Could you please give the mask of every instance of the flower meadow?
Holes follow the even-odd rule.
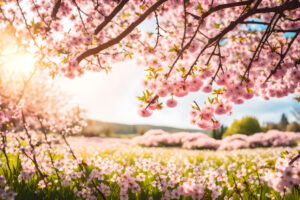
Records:
[[[5,147],[5,152],[1,152],[0,185],[0,199],[7,199],[137,199],[246,199],[299,199],[300,170],[299,147],[278,147],[250,149],[240,149],[227,151],[221,150],[216,151],[206,150],[191,150],[175,148],[156,148],[142,147],[134,144],[134,140],[108,140],[89,142],[81,137],[67,137],[59,135],[39,133],[35,131],[29,131],[29,135],[25,132],[9,132],[5,135],[8,141]]]

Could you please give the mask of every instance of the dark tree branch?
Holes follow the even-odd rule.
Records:
[[[221,55],[221,50],[220,45],[221,44],[217,43],[218,49],[219,64],[218,68],[216,72],[212,78],[211,83],[211,85],[218,75],[218,74],[221,69],[224,74],[224,72],[221,60],[222,56]]]
[[[14,20],[12,20],[8,19],[4,13],[3,9],[2,9],[0,5],[0,11],[3,17],[3,19],[11,24],[12,24]]]
[[[157,26],[156,30],[157,28],[157,36],[155,46],[152,48],[155,49],[157,47],[159,40],[160,35],[161,37],[160,31],[160,27],[157,13],[155,12],[154,11]]]
[[[56,19],[56,16],[58,12],[61,5],[61,0],[56,0],[56,2],[52,11],[51,16],[52,19]]]
[[[49,31],[51,29],[49,25],[45,20],[43,16],[40,14],[39,9],[36,3],[35,4],[35,0],[32,0],[32,4],[33,3],[38,15],[47,27],[47,31]]]
[[[217,44],[215,44],[215,46],[207,61],[205,65],[207,66],[209,63],[212,57],[213,56],[218,54],[215,54],[216,48],[217,48]]]
[[[204,52],[208,47],[209,49],[210,43],[206,44],[205,46],[200,52],[193,63],[190,67],[188,72],[185,76],[184,78],[186,81],[187,78],[191,73],[193,69],[193,68],[197,63],[200,57]],[[212,54],[214,53],[213,51]],[[218,40],[217,42],[219,42]]]
[[[49,148],[47,148],[48,155],[50,159],[53,170],[54,169],[58,179],[61,180],[61,177],[60,177],[58,169],[55,167],[53,155],[51,154],[50,150],[52,150],[52,148],[51,144],[48,139],[47,135],[47,131],[42,122],[41,118],[38,115],[37,118],[39,122],[41,127],[41,131],[44,135],[47,145],[48,143]]]
[[[295,33],[299,30],[297,29],[289,29],[285,30],[279,29],[274,29],[274,32],[285,32],[283,33],[288,32],[293,32]]]
[[[157,95],[155,96],[154,97],[148,104],[145,108],[145,110],[153,103],[160,97]]]
[[[64,134],[62,136],[65,143],[68,147],[68,149],[74,159],[78,164],[79,167],[81,171],[87,170],[85,165],[83,163],[79,163],[79,162],[76,155],[75,154],[71,147],[71,146],[67,140]],[[98,193],[101,197],[104,200],[106,200],[105,196],[102,192],[97,186],[94,180],[90,181],[92,182],[93,186]]]
[[[239,24],[256,24],[265,25],[269,25],[269,23],[265,22],[249,21],[244,21]]]
[[[300,7],[300,3],[299,0],[291,0],[293,1],[288,1],[279,6],[271,7],[267,7],[256,9],[255,14],[260,13],[271,13],[269,12],[283,13],[283,11],[288,10],[292,10],[296,9]]]
[[[214,4],[214,0],[211,0],[211,4],[210,4],[209,8],[212,8],[213,4]]]
[[[211,39],[210,38],[199,30],[198,32],[207,39]]]
[[[271,21],[268,26],[265,32],[264,33],[264,34],[259,42],[259,44],[255,50],[255,51],[242,77],[242,80],[240,81],[243,81],[247,73],[249,74],[252,64],[253,63],[255,59],[257,54],[259,54],[260,50],[261,49],[262,49],[265,43],[270,35],[272,28],[272,27],[274,27],[276,23],[277,22],[279,18],[277,18],[277,21],[276,19],[277,15],[277,13],[275,13],[272,18]],[[274,26],[273,26],[273,22],[276,21]]]
[[[12,175],[12,171],[11,169],[8,155],[6,151],[7,142],[7,138],[5,133],[1,131],[2,141],[2,147],[1,149],[5,157],[6,163],[7,166],[9,170],[11,175]]]
[[[26,152],[22,147],[22,151],[26,157],[27,157],[34,163],[35,167],[38,172],[40,176],[44,181],[47,186],[49,182],[49,180],[46,174],[44,174],[41,170],[36,158],[36,154],[34,153],[32,153],[32,157],[26,153]],[[25,116],[22,110],[21,114],[23,125],[23,127],[27,136],[29,140],[29,144],[33,152],[34,150],[35,152],[35,146],[33,145],[31,135],[29,133],[26,122]],[[21,142],[18,140],[20,146],[21,146]]]
[[[282,15],[280,13],[277,17],[277,19],[275,19],[275,21],[270,29],[269,28],[268,34],[263,43],[261,47],[257,56],[258,59],[260,56],[260,54],[265,44],[268,40],[268,39],[274,31],[275,27],[280,19],[281,19]]]
[[[197,33],[199,30],[201,25],[206,17],[215,12],[222,9],[226,8],[235,7],[233,6],[250,5],[253,1],[254,0],[249,0],[249,1],[233,3],[225,4],[214,7],[210,9],[206,12],[201,15],[201,17],[196,16],[196,19],[200,21],[199,22],[197,28],[189,42],[180,50],[178,54],[169,71],[166,76],[168,78],[180,57],[181,57],[183,53],[189,46],[192,42],[195,37],[196,37]],[[199,58],[205,50],[207,48],[214,42],[212,41],[218,40],[210,38],[208,42],[202,50],[196,59],[194,63],[194,64],[197,63],[197,62]],[[194,65],[193,64],[188,73],[185,77],[186,79],[191,72]],[[225,35],[227,32],[223,34]],[[189,14],[188,11],[187,13]]]
[[[300,158],[300,154],[298,154],[298,155],[291,159],[291,162],[290,160],[289,165],[291,165]]]
[[[200,107],[196,101],[193,101],[199,111],[201,111]]]
[[[129,0],[122,0],[114,9],[107,17],[105,17],[104,21],[95,29],[94,34],[95,35],[96,35],[111,21],[121,10],[126,4]]]
[[[270,79],[272,75],[276,73],[277,69],[279,69],[281,65],[281,64],[283,61],[289,50],[293,43],[296,39],[300,32],[300,28],[299,28],[296,33],[296,34],[292,39],[288,45],[288,46],[286,50],[281,56],[281,57],[274,70],[271,71],[271,72],[265,81],[266,82]]]
[[[39,45],[37,44],[36,39],[30,29],[31,28],[28,23],[23,10],[21,6],[20,5],[19,0],[16,0],[18,7],[19,8],[23,19],[26,26],[27,31],[28,29],[29,34],[31,37],[36,47],[38,47],[40,49]]]
[[[188,49],[188,48],[196,36],[198,31],[199,31],[200,27],[202,23],[201,19],[200,22],[199,22],[196,30],[193,35],[189,41],[179,52],[175,60],[171,66],[170,70],[169,71],[166,76],[168,78],[170,75],[172,71],[175,66],[175,65],[179,59],[182,55],[185,50]]]
[[[101,44],[94,48],[89,49],[84,52],[77,57],[77,62],[80,63],[83,59],[87,57],[98,53],[103,50],[112,46],[119,43],[119,42],[129,34],[141,23],[145,20],[147,16],[148,16],[153,12],[160,6],[168,0],[159,0],[154,4],[147,10],[135,21],[124,30],[121,34],[114,38],[102,44]]]
[[[300,17],[294,19],[290,18],[289,18],[284,15],[284,19],[286,20],[295,22],[300,20]]]
[[[267,7],[255,9],[251,9],[252,11],[252,16],[253,14],[264,13],[268,13],[272,12],[281,13],[286,10],[292,10],[296,9],[300,7],[300,2],[297,0],[291,0],[293,1],[288,1],[279,6],[271,7]],[[252,0],[248,1],[240,2],[226,4],[220,5],[217,6],[212,8],[200,16],[187,12],[187,13],[193,17],[198,20],[201,18],[204,18],[216,11],[228,8],[245,5],[249,5],[254,1]]]
[[[219,5],[211,8],[206,12],[204,13],[200,16],[198,16],[189,12],[186,13],[190,15],[193,17],[198,20],[200,20],[202,18],[204,19],[205,18],[211,14],[215,12],[223,9],[235,7],[249,5],[253,2],[253,0],[249,0],[247,1],[237,2],[225,4]]]
[[[187,17],[186,4],[188,4],[188,0],[184,0],[183,3],[184,17],[184,31],[182,40],[181,45],[181,50],[183,47],[186,36],[186,31],[187,21]]]
[[[279,6],[262,8],[258,9],[258,6],[261,1],[257,1],[253,8],[252,8],[247,12],[239,17],[239,18],[232,22],[224,29],[217,35],[213,38],[211,38],[201,51],[193,64],[190,68],[188,73],[186,76],[190,75],[191,72],[193,67],[197,62],[199,58],[205,50],[207,48],[211,45],[215,43],[216,41],[220,41],[226,34],[232,30],[239,24],[249,17],[255,14],[260,13],[273,12],[277,13],[281,13],[286,10],[292,10],[297,8],[300,7],[300,2],[297,0],[291,0],[293,1],[288,1]],[[195,16],[198,19],[203,19],[203,16],[207,16],[207,14],[206,13],[210,13],[210,10],[205,13],[200,17]],[[213,8],[211,10],[215,9],[220,6],[224,8],[225,6],[229,4],[224,4],[226,5],[220,5]],[[239,2],[237,3],[241,3],[243,2]],[[236,3],[231,3],[234,4]]]
[[[79,15],[81,22],[86,33],[88,33],[87,28],[86,30],[86,25],[85,24],[82,16],[81,13],[86,14],[84,15],[88,15],[86,13],[81,10],[76,1],[77,0],[72,0],[73,4],[74,3]]]

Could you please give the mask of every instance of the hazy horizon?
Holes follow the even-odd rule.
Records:
[[[144,124],[164,126],[168,126],[187,129],[197,129],[197,127],[190,124],[189,112],[194,99],[201,105],[209,95],[201,92],[194,93],[182,98],[177,98],[178,102],[178,106],[174,109],[166,107],[162,110],[156,111],[148,118],[142,118],[137,114],[138,104],[137,96],[141,95],[143,88],[141,84],[145,74],[142,66],[138,66],[132,61],[118,64],[113,65],[111,73],[99,72],[95,73],[91,72],[87,72],[83,76],[72,79],[63,78],[61,84],[64,89],[73,96],[73,101],[77,103],[87,110],[87,118],[108,122],[128,124]],[[231,124],[233,120],[242,118],[244,116],[253,116],[257,118],[261,124],[269,122],[279,122],[282,113],[285,113],[290,121],[296,120],[291,113],[293,107],[299,107],[297,102],[294,100],[292,95],[284,98],[274,98],[268,101],[258,98],[254,98],[246,103],[241,105],[233,105],[233,114],[230,116],[216,116],[220,121],[227,126]]]

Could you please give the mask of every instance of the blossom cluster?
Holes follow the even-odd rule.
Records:
[[[142,136],[138,136],[133,139],[133,143],[138,144],[144,146],[152,147],[163,146],[177,146],[189,149],[210,149],[231,150],[245,148],[269,147],[288,146],[292,146],[297,145],[297,142],[300,138],[300,134],[292,132],[283,132],[276,130],[270,130],[266,133],[257,133],[253,135],[249,136],[241,134],[236,134],[225,138],[221,140],[216,140],[201,132],[195,133],[182,132],[176,133],[168,133],[162,130],[150,130]]]
[[[0,175],[0,199],[14,200],[16,195],[16,193],[7,185],[6,180],[4,176]],[[1,162],[0,164],[1,166]]]
[[[300,182],[299,175],[300,169],[299,162],[290,163],[292,158],[291,159],[290,155],[286,155],[283,157],[278,158],[275,164],[275,171],[271,170],[270,170],[266,173],[268,174],[265,178],[265,180],[274,190],[283,194],[284,192],[289,193],[290,191],[291,186],[296,185],[300,186]]]
[[[66,92],[67,91],[62,90],[57,80],[52,80],[47,71],[38,68],[30,70],[26,73],[14,68],[9,62],[7,63],[0,58],[0,71],[1,75],[0,88],[0,125],[6,126],[8,129],[18,130],[24,127],[25,125],[33,129],[38,129],[42,126],[53,132],[58,132],[63,134],[72,133],[74,134],[80,132],[85,123],[84,111],[74,102],[69,100],[70,98]]]
[[[295,0],[288,1],[268,0],[255,1],[245,0],[206,0],[202,1],[196,0],[133,0],[111,1],[104,0],[92,1],[85,0],[33,1],[23,1],[7,0],[1,3],[0,29],[12,37],[17,38],[17,44],[31,52],[42,61],[42,65],[49,70],[52,76],[62,74],[70,78],[82,75],[86,71],[110,71],[111,66],[115,63],[133,59],[140,65],[145,66],[147,74],[143,83],[147,92],[139,98],[141,104],[139,110],[140,115],[147,117],[151,115],[154,110],[158,110],[164,107],[163,103],[172,108],[176,107],[178,99],[187,95],[192,92],[204,92],[213,95],[205,103],[193,106],[191,122],[203,129],[217,128],[221,125],[214,115],[231,114],[233,104],[241,104],[254,97],[261,97],[267,100],[271,98],[281,97],[300,92],[299,47],[299,2]],[[140,24],[145,21],[157,26],[151,30]]]

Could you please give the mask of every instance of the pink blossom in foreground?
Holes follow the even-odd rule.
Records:
[[[167,99],[166,105],[171,108],[173,108],[177,106],[177,101],[173,99],[169,99],[168,101]]]
[[[275,171],[271,170],[267,170],[267,176],[265,176],[265,179],[270,186],[276,191],[281,193],[281,195],[287,194],[291,192],[290,188],[294,186],[296,186],[300,184],[300,179],[299,175],[300,171],[300,163],[299,159],[294,162],[293,164],[289,164],[291,157],[287,156],[283,158],[281,158],[281,157],[277,159],[275,166]]]
[[[267,196],[274,197],[274,195],[288,195],[293,188],[299,184],[299,159],[290,164],[289,163],[297,154],[296,148],[280,148],[222,151],[195,151],[170,148],[146,148],[140,147],[121,139],[89,138],[83,138],[73,137],[67,138],[73,149],[77,159],[72,158],[72,154],[64,144],[62,138],[56,135],[48,134],[48,140],[52,146],[51,151],[59,156],[51,163],[48,153],[48,146],[45,142],[45,137],[39,133],[31,131],[31,140],[35,146],[34,152],[30,146],[24,146],[24,150],[28,156],[25,156],[23,151],[19,149],[16,138],[25,142],[30,142],[25,132],[12,133],[8,131],[7,135],[10,139],[10,145],[6,148],[9,153],[19,152],[22,168],[19,175],[18,180],[28,184],[36,178],[37,174],[35,166],[30,158],[35,155],[41,170],[45,175],[54,177],[57,172],[60,177],[60,183],[54,183],[38,179],[36,193],[45,192],[48,187],[72,187],[77,198],[90,199],[97,199],[97,190],[100,190],[108,199],[114,195],[121,199],[130,199],[130,195],[140,195],[145,191],[149,192],[148,199],[158,199],[152,192],[157,191],[163,199],[178,199],[185,197],[197,200],[206,197],[210,199],[227,198],[229,194],[237,192],[236,185],[240,191],[247,191],[247,183],[253,189],[264,185],[264,192],[270,192]],[[201,145],[201,141],[208,141],[209,137],[201,133],[181,133],[174,133],[176,140],[169,140],[175,143],[182,141],[185,135],[189,135],[189,140],[184,141]],[[173,135],[160,130],[150,130],[145,135],[159,142],[167,142],[166,137]],[[227,141],[236,141],[244,139],[241,135],[234,136]],[[18,194],[9,189],[4,191],[5,195],[13,194],[13,196]],[[79,167],[83,164],[90,167],[89,173]],[[5,181],[0,174],[0,192]],[[6,164],[0,161],[1,168],[6,169]],[[269,166],[269,160],[274,160],[275,165]],[[259,191],[252,194],[259,198]],[[289,152],[284,154],[285,156],[280,157],[282,151]],[[165,138],[160,141],[154,137]],[[226,196],[222,193],[226,189]]]

